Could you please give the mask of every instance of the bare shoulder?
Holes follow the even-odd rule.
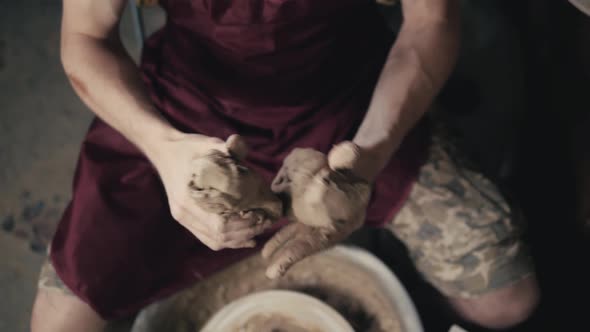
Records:
[[[62,29],[66,32],[70,31],[73,32],[86,34],[97,37],[102,37],[106,36],[117,26],[127,2],[127,0],[103,0],[99,1],[93,0],[63,0],[63,6]]]

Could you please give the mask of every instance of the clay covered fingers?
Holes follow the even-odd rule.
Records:
[[[229,154],[216,150],[212,150],[206,155],[195,159],[192,164],[193,170],[189,184],[191,195],[197,204],[207,211],[224,214],[236,214],[248,212],[252,212],[268,219],[275,220],[282,215],[282,203],[272,192],[257,173],[240,164],[239,158],[244,158],[247,150],[245,145],[238,135],[232,135],[227,141]]]
[[[282,203],[257,173],[240,164],[239,158],[244,158],[247,151],[246,146],[238,136],[231,136],[226,142],[228,153],[217,150],[212,150],[208,153],[193,160],[191,177],[188,184],[190,195],[194,203],[201,209],[206,212],[220,217],[219,225],[214,225],[217,236],[224,236],[226,241],[233,234],[235,238],[248,240],[262,232],[282,216]]]
[[[358,211],[362,210],[364,216],[364,208],[368,201],[370,189],[368,183],[352,173],[351,169],[358,155],[355,149],[350,147],[352,143],[346,142],[334,147],[327,158],[323,153],[312,149],[294,149],[286,158],[271,186],[273,191],[288,196],[290,204],[288,208],[288,218],[311,226],[322,227],[333,227],[336,222],[355,220],[362,217]]]
[[[353,143],[346,142],[333,148],[328,157],[317,151],[310,149],[295,149],[285,160],[283,166],[273,182],[272,189],[288,196],[290,204],[287,215],[294,223],[279,232],[268,242],[263,250],[263,256],[271,261],[266,276],[273,278],[282,275],[291,265],[308,256],[341,241],[361,226],[364,220],[370,194],[370,187],[368,182],[355,175],[351,170],[358,156]]]
[[[295,148],[285,159],[281,168],[275,177],[271,185],[271,189],[277,193],[286,193],[292,195],[299,196],[314,176],[322,169],[327,167],[328,163],[326,156],[322,153],[313,149],[305,148]]]

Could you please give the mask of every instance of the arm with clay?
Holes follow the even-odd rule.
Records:
[[[211,249],[250,247],[255,245],[253,238],[270,226],[270,219],[260,223],[260,216],[255,213],[245,213],[260,210],[250,204],[250,209],[239,214],[204,208],[205,200],[194,194],[196,189],[188,185],[200,159],[212,157],[210,151],[217,151],[226,155],[241,156],[245,155],[245,144],[235,137],[227,143],[220,139],[196,134],[185,134],[172,127],[154,107],[143,85],[138,68],[124,49],[119,38],[118,25],[127,0],[63,0],[63,6],[61,55],[64,69],[77,94],[95,114],[137,146],[155,166],[164,184],[173,217]],[[237,173],[221,172],[219,180],[234,183],[240,182],[242,178]],[[271,206],[276,209],[276,202],[272,201]],[[237,163],[237,159],[232,157],[232,163]],[[210,191],[216,188],[204,188]]]
[[[294,222],[278,233],[267,243],[262,253],[270,262],[266,272],[268,277],[275,278],[283,274],[294,264],[304,258],[339,242],[361,226],[364,220],[369,197],[369,185],[387,164],[405,136],[424,114],[449,75],[456,60],[459,38],[458,0],[402,0],[405,21],[397,40],[393,46],[382,71],[366,116],[352,142],[344,142],[334,147],[327,158],[321,153],[311,150],[295,150],[287,158],[273,183],[273,190],[289,195],[291,203],[289,218]]]

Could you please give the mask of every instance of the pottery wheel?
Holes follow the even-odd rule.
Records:
[[[199,331],[212,316],[227,304],[246,295],[265,290],[276,289],[292,290],[310,295],[326,303],[346,318],[355,331],[382,332],[422,331],[414,307],[400,283],[375,257],[363,250],[341,247],[337,247],[311,257],[297,264],[283,277],[277,280],[270,280],[265,277],[265,264],[260,255],[254,255],[167,299],[144,309],[137,318],[132,332],[148,332],[163,331],[180,332]],[[381,264],[376,268],[370,268],[372,264]],[[357,255],[357,262],[349,257]]]

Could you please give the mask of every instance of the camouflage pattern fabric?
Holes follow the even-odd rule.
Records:
[[[475,169],[465,158],[461,156],[444,131],[439,128],[433,139],[427,163],[422,167],[418,178],[405,205],[387,227],[406,245],[417,268],[428,281],[447,296],[469,298],[512,284],[532,274],[532,262],[526,248],[520,240],[522,229],[522,216],[513,212],[494,184]]]
[[[48,256],[49,256],[50,248],[48,247],[47,253],[47,257],[42,265],[40,274],[38,282],[38,288],[42,290],[58,291],[64,294],[69,295],[73,295],[73,293],[63,282],[57,274]]]

